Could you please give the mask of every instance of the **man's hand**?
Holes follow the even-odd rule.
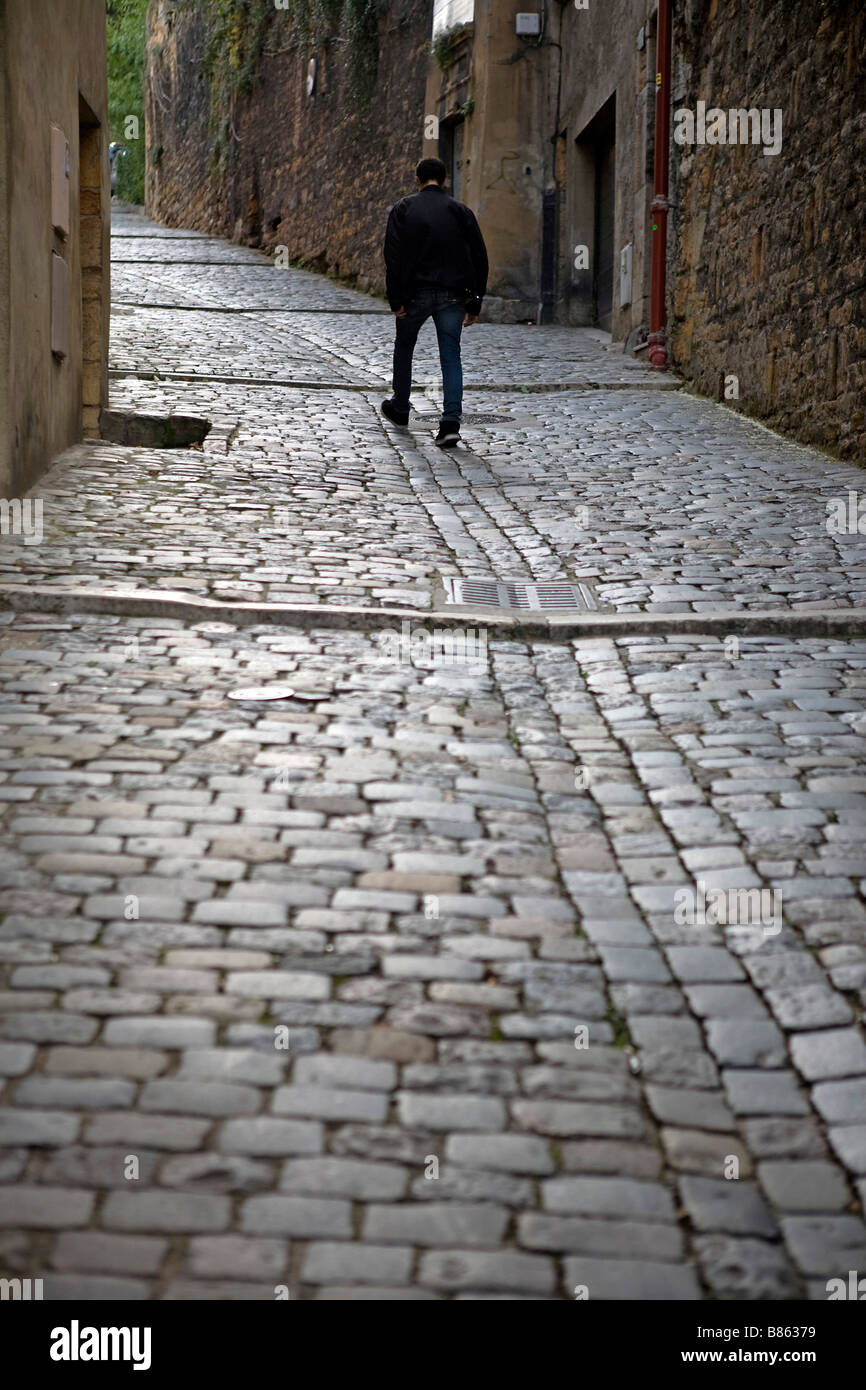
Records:
[[[464,327],[470,326],[474,324],[478,321],[479,315],[467,314],[464,321]]]
[[[398,310],[394,311],[396,318],[402,318],[406,316],[406,310],[404,306],[401,306]]]

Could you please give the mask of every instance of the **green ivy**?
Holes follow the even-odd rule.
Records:
[[[108,112],[109,140],[118,142],[126,148],[126,154],[118,157],[116,164],[116,195],[123,201],[141,204],[144,200],[145,141],[144,98],[144,70],[145,24],[148,0],[106,0],[106,32],[109,104]],[[138,119],[138,139],[130,138],[126,133],[127,119],[131,115]]]
[[[298,7],[304,15],[305,31],[303,36],[312,47],[322,47],[329,43],[339,34],[343,0],[305,0],[298,0]]]
[[[319,49],[338,43],[345,45],[347,96],[352,103],[362,108],[369,104],[377,80],[379,51],[379,15],[383,0],[290,0],[278,9],[272,0],[202,0],[208,30],[201,62],[210,85],[210,120],[215,159],[222,163],[232,138],[232,110],[237,96],[253,91],[262,54],[292,48]]]
[[[464,23],[455,25],[438,33],[432,44],[432,50],[436,63],[443,72],[447,72],[455,60],[457,43],[468,31],[470,26]]]
[[[379,35],[378,30],[379,8],[378,0],[345,0],[344,25],[348,49],[348,96],[363,107],[368,104],[374,91],[378,71],[379,49]]]
[[[208,77],[210,90],[210,126],[216,141],[216,153],[221,154],[230,130],[232,106],[237,95],[252,92],[257,68],[269,24],[275,12],[272,0],[203,0],[207,31],[201,62]]]

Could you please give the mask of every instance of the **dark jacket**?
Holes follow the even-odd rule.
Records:
[[[469,208],[454,199],[440,187],[429,184],[414,195],[403,198],[390,210],[384,246],[387,297],[393,311],[405,307],[418,289],[427,288],[454,291],[455,297],[480,301],[487,289],[488,259],[483,238],[475,216]]]

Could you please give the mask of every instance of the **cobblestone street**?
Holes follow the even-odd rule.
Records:
[[[598,330],[480,324],[465,331],[466,443],[451,454],[435,448],[439,371],[432,325],[420,337],[410,431],[382,420],[394,322],[381,301],[235,245],[117,213],[113,232],[112,409],[210,420],[201,448],[162,450],[91,441],[67,451],[36,485],[45,533],[0,541],[0,887],[0,1272],[44,1277],[46,1299],[123,1299],[407,1299],[826,1299],[827,1280],[866,1270],[866,849],[866,537],[827,531],[827,503],[862,488],[862,470],[787,441],[610,348]],[[598,609],[560,614],[476,612],[477,661],[397,660],[381,633],[445,612],[443,581],[456,577],[588,584]],[[773,909],[756,924],[701,917],[701,894],[737,899],[756,891]],[[228,698],[240,688],[286,681],[299,695],[270,703]]]

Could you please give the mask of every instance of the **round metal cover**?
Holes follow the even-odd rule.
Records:
[[[286,699],[295,695],[294,687],[284,684],[275,683],[267,686],[255,686],[240,688],[228,693],[228,698],[241,701],[269,701]]]

